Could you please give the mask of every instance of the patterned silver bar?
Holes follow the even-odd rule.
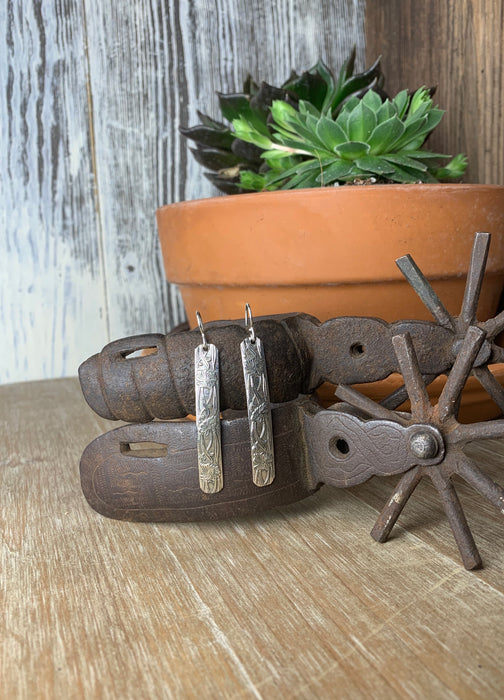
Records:
[[[223,488],[223,478],[220,423],[219,388],[219,362],[217,346],[210,344],[201,344],[195,348],[194,360],[195,364],[195,383],[197,444],[199,479],[199,484],[202,491],[206,493],[216,493]]]
[[[251,452],[253,475],[253,482],[258,486],[266,486],[272,483],[275,477],[274,450],[271,412],[265,360],[261,340],[257,337],[253,343],[248,337],[240,344],[246,392],[251,444]]]

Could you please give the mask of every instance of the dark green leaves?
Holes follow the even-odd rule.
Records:
[[[230,94],[226,95],[218,92],[219,105],[222,113],[227,120],[231,122],[235,119],[241,116],[250,116],[251,112],[249,98],[243,94]]]
[[[299,76],[295,74],[287,81],[283,84],[283,88],[297,96],[298,100],[303,100],[308,102],[314,106],[317,110],[321,110],[328,92],[332,87],[334,80],[332,74],[321,60],[312,68]]]
[[[219,129],[213,128],[203,125],[187,128],[180,128],[180,132],[186,137],[208,147],[223,148],[230,148],[235,138],[235,137],[227,128]]]
[[[381,86],[382,78],[380,63],[380,58],[367,70],[357,75],[352,76],[355,58],[355,46],[349,58],[343,66],[340,72],[337,83],[332,91],[327,95],[323,111],[329,110],[333,115],[337,113],[344,101],[352,95],[360,94],[361,98],[364,91]]]
[[[201,148],[191,150],[198,163],[211,170],[216,171],[236,166],[240,163],[240,158],[231,151],[213,148]]]

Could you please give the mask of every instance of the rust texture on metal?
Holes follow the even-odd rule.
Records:
[[[399,481],[372,530],[373,539],[384,543],[421,478],[429,477],[440,497],[466,569],[481,567],[481,559],[453,484],[453,476],[463,480],[504,513],[504,489],[493,481],[464,453],[464,446],[473,440],[504,437],[504,419],[463,425],[457,419],[463,387],[472,374],[503,411],[504,390],[488,368],[489,363],[504,361],[504,350],[494,340],[504,328],[504,312],[486,322],[478,322],[476,312],[490,241],[490,234],[478,233],[475,238],[461,314],[455,318],[448,312],[410,256],[397,260],[399,267],[434,317],[434,322],[404,321],[389,324],[374,318],[336,318],[323,323],[305,313],[254,319],[254,330],[262,341],[270,395],[275,461],[275,476],[263,487],[253,483],[250,428],[240,346],[249,334],[242,322],[216,322],[205,327],[206,339],[219,350],[222,459],[222,488],[214,494],[203,491],[198,481],[197,424],[187,416],[195,412],[194,351],[201,341],[199,331],[183,330],[166,335],[147,335],[115,341],[83,363],[79,371],[83,393],[91,407],[102,416],[131,423],[99,437],[85,449],[80,466],[83,491],[93,509],[111,518],[145,521],[180,521],[222,518],[252,513],[307,497],[323,484],[346,488],[376,476],[400,475]],[[400,372],[405,384],[378,404],[349,385],[385,379],[391,372]],[[341,402],[324,410],[309,396],[324,380],[338,385],[336,395]],[[442,373],[448,378],[436,405],[432,405],[425,386]],[[409,413],[395,410],[407,397],[411,401]]]
[[[221,424],[224,487],[216,494],[207,494],[200,489],[197,463],[196,423],[191,420],[179,420],[172,423],[156,422],[121,426],[99,437],[86,448],[81,459],[81,479],[84,492],[91,506],[103,515],[118,519],[142,521],[196,521],[244,515],[300,500],[314,492],[317,487],[308,468],[299,417],[299,408],[296,401],[276,406],[272,412],[276,459],[276,472],[274,482],[261,488],[253,483],[252,476],[248,419],[246,413],[224,415]]]

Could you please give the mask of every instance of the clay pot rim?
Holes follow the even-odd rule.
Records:
[[[370,185],[309,188],[246,193],[235,195],[223,195],[171,203],[160,206],[155,212],[161,214],[167,210],[172,210],[176,208],[198,208],[211,203],[218,203],[220,207],[235,206],[238,201],[247,202],[251,199],[265,198],[271,200],[275,198],[295,198],[302,192],[305,198],[317,198],[321,196],[339,196],[343,192],[345,197],[349,198],[373,193],[384,190],[388,192],[420,193],[425,194],[443,190],[451,195],[455,193],[462,195],[471,192],[504,191],[504,185],[473,183],[421,183],[405,184],[393,183],[387,184],[380,184]]]

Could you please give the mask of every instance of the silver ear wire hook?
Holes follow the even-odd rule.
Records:
[[[255,343],[256,339],[255,332],[253,325],[253,319],[250,305],[246,302],[245,309],[245,326],[249,334],[249,338],[251,343]]]
[[[206,352],[208,349],[208,345],[205,334],[202,319],[199,311],[196,311],[196,315],[199,329],[201,334],[202,340],[203,350]]]

